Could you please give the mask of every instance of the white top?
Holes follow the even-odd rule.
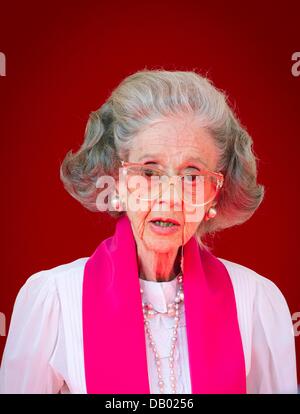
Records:
[[[38,272],[30,276],[20,290],[15,302],[0,372],[0,393],[86,393],[83,352],[82,313],[82,286],[84,266],[89,257],[85,257],[54,268]],[[241,333],[246,365],[247,385],[247,393],[297,393],[297,385],[294,331],[290,312],[283,294],[273,282],[244,266],[219,258],[227,268],[232,281],[236,299],[239,326]],[[162,360],[162,370],[165,381],[165,392],[170,392],[168,359],[173,322],[172,318],[162,315],[156,315],[150,323],[156,345]],[[175,361],[177,384],[177,393],[191,393],[184,307],[181,310]],[[168,303],[172,302],[175,296],[177,279],[167,282],[153,282],[140,279],[141,286],[144,290],[144,300],[149,300],[157,310],[164,312]],[[147,352],[150,392],[158,393],[156,364],[147,337]]]

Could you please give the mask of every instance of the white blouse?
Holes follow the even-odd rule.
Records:
[[[15,302],[0,372],[0,393],[86,393],[83,350],[82,315],[82,286],[84,266],[89,257],[84,257],[69,263],[38,272],[30,276],[20,290]],[[290,312],[286,301],[280,290],[272,281],[241,265],[219,258],[226,267],[233,283],[246,366],[247,393],[297,393],[297,380],[294,331]],[[168,358],[173,324],[172,319],[167,316],[157,314],[149,323],[161,360],[166,393],[170,393]],[[184,306],[181,307],[177,344],[175,355],[175,373],[177,380],[177,393],[191,394]],[[157,311],[166,312],[168,303],[174,301],[177,279],[166,282],[153,282],[140,279],[140,284],[144,291],[144,301],[150,301]],[[153,354],[147,338],[147,347],[148,373],[151,393],[159,393],[157,373]]]

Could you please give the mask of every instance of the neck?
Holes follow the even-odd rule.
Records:
[[[148,250],[142,246],[137,246],[137,250],[139,266],[139,270],[140,278],[151,281],[162,282],[170,281],[174,279],[180,271],[181,247],[175,251],[172,251],[164,253]]]

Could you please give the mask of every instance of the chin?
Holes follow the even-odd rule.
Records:
[[[146,243],[149,249],[156,251],[158,253],[165,253],[175,248],[178,248],[178,242],[176,242],[175,238],[171,239],[166,239],[165,236],[163,241],[160,237],[155,238],[151,237],[151,238],[152,239],[147,242]]]

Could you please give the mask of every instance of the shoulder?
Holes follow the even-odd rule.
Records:
[[[12,325],[19,328],[23,323],[24,319],[31,322],[36,327],[42,325],[43,320],[49,328],[50,322],[53,326],[53,331],[57,332],[57,322],[62,310],[67,309],[72,305],[72,295],[74,291],[80,292],[83,278],[83,272],[85,264],[88,259],[87,257],[83,257],[70,262],[47,269],[41,270],[30,275],[19,290],[15,300],[12,316]],[[80,297],[80,293],[76,297]]]
[[[287,307],[286,300],[282,292],[276,284],[272,280],[267,277],[260,274],[254,270],[241,264],[240,264],[218,257],[218,258],[225,266],[230,276],[233,286],[235,293],[243,294],[244,293],[248,294],[252,296],[253,300],[267,301],[271,301],[275,304],[276,303],[281,306]]]
[[[245,266],[229,261],[225,259],[219,258],[223,263],[227,269],[231,279],[235,295],[239,320],[246,326],[252,327],[259,326],[268,334],[268,332],[279,332],[289,338],[293,335],[293,325],[291,313],[286,299],[279,287],[270,279]]]
[[[25,282],[22,288],[29,288],[33,291],[36,289],[47,289],[50,291],[55,290],[56,284],[63,280],[73,278],[75,282],[77,275],[77,277],[83,274],[84,266],[89,257],[83,257],[77,259],[73,261],[67,262],[51,268],[41,270],[34,273],[29,276]]]
[[[69,287],[65,284],[72,285],[76,285],[80,286],[83,278],[83,272],[85,264],[89,257],[83,257],[70,262],[69,262],[50,268],[38,271],[30,275],[25,281],[19,290],[14,305],[14,313],[21,306],[24,310],[24,306],[33,307],[43,306],[44,310],[48,306],[49,308],[55,304],[59,307],[59,300],[60,292]]]
[[[244,265],[234,262],[228,260],[223,258],[217,257],[225,266],[233,282],[240,281],[240,282],[254,284],[254,285],[262,283],[273,284],[271,280],[261,275],[254,270]]]

